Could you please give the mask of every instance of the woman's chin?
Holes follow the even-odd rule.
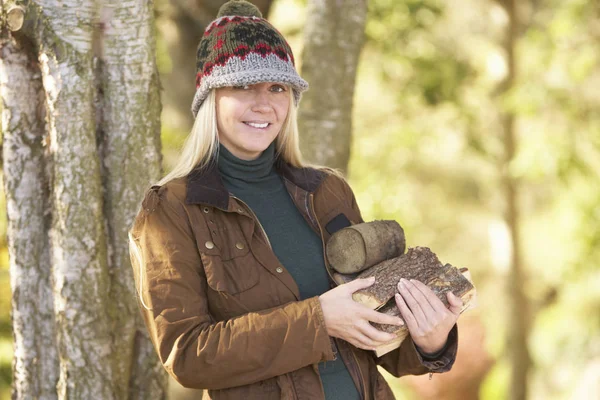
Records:
[[[241,146],[238,147],[238,152],[244,154],[239,154],[238,157],[247,160],[255,159],[259,157],[262,152],[266,150],[269,146],[271,142],[265,142],[267,141],[258,143],[256,142],[249,143],[245,143]]]
[[[248,151],[261,152],[267,149],[273,141],[276,138],[262,138],[259,140],[255,140],[246,142],[243,147]]]

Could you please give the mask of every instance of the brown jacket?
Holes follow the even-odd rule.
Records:
[[[325,399],[317,367],[319,362],[342,357],[363,399],[394,399],[393,394],[376,367],[381,365],[394,376],[449,371],[454,361],[457,348],[457,327],[452,329],[445,352],[435,360],[425,361],[408,338],[399,349],[378,358],[371,352],[358,349],[342,340],[329,338],[318,297],[299,300],[299,290],[292,277],[274,255],[267,238],[255,216],[245,203],[229,194],[221,181],[218,168],[214,165],[203,171],[195,170],[187,178],[177,179],[161,187],[153,186],[146,194],[131,231],[140,251],[142,265],[132,256],[136,287],[141,290],[141,310],[152,341],[165,368],[183,386],[208,390],[207,398],[256,400],[281,399]],[[343,180],[322,171],[295,168],[278,160],[276,166],[294,202],[308,223],[326,242],[332,232],[328,232],[329,222],[342,213],[352,224],[363,222],[351,189]]]

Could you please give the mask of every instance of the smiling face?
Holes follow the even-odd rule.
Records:
[[[250,85],[235,87],[227,87],[216,89],[216,107],[219,141],[235,156],[244,160],[252,160],[258,158],[263,151],[273,142],[281,130],[288,113],[290,103],[289,86],[277,83],[267,82]]]

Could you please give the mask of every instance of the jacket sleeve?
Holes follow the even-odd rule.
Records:
[[[253,383],[295,370],[305,366],[334,358],[322,311],[318,297],[289,303],[275,308],[250,313],[218,323],[210,316],[207,299],[207,284],[196,242],[182,203],[163,186],[160,190],[151,189],[146,196],[132,228],[130,253],[140,308],[152,341],[164,367],[182,386],[201,389],[220,389]]]
[[[388,372],[397,377],[408,375],[420,375],[430,372],[441,373],[449,371],[454,363],[456,357],[458,344],[458,328],[456,324],[449,333],[447,343],[440,352],[435,354],[435,358],[428,357],[420,352],[409,335],[403,342],[399,348],[388,353],[379,358],[376,358],[376,363],[386,369]],[[345,182],[345,188],[347,195],[351,198],[353,210],[356,212],[360,223],[364,222],[354,194],[349,185]],[[374,357],[376,353],[372,353]]]

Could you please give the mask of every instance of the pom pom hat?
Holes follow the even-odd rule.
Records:
[[[308,89],[308,83],[300,77],[296,71],[292,51],[285,39],[262,15],[256,6],[244,0],[231,0],[220,8],[217,18],[208,25],[198,46],[197,57],[196,91],[192,106],[192,112],[195,118],[202,103],[206,98],[210,90],[214,88],[230,86],[240,86],[264,82],[277,82],[292,86],[296,106],[298,104],[302,92]]]

